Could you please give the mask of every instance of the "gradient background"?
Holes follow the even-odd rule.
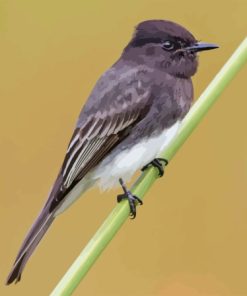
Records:
[[[200,40],[218,43],[221,49],[201,54],[199,71],[194,80],[196,98],[200,94],[246,35],[247,23],[247,0],[217,1],[166,1],[129,0],[121,1],[16,1],[1,1],[0,3],[0,53],[1,81],[0,85],[1,107],[0,143],[1,147],[0,192],[1,199],[0,216],[1,249],[0,256],[0,295],[48,295],[61,277],[116,203],[115,197],[119,190],[100,195],[98,190],[93,190],[57,219],[28,264],[20,284],[7,287],[3,284],[22,241],[44,202],[60,166],[77,117],[81,107],[99,76],[116,60],[129,40],[135,25],[141,20],[157,18],[173,20],[184,25]],[[149,193],[142,208],[138,208],[138,217],[134,222],[129,219],[81,284],[74,295],[96,296],[100,295],[139,296],[155,295],[182,296],[247,295],[247,196],[246,179],[247,175],[246,98],[246,67],[231,84],[198,128],[182,148],[168,167],[165,178],[158,180]]]

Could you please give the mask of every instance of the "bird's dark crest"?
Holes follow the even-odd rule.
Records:
[[[137,46],[135,45],[141,46],[144,44],[144,40],[149,40],[150,42],[157,43],[168,38],[176,38],[184,41],[189,44],[196,42],[195,38],[190,32],[180,25],[170,21],[164,20],[150,20],[139,23],[137,26],[132,39],[132,46]]]

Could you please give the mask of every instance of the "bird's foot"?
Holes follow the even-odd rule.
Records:
[[[143,204],[142,200],[136,196],[132,194],[129,190],[127,190],[126,186],[121,177],[119,180],[121,186],[122,186],[124,193],[117,196],[117,201],[120,202],[125,199],[127,199],[129,203],[130,211],[130,215],[131,219],[134,219],[136,216],[136,203],[140,204],[141,205]]]
[[[159,172],[159,176],[162,177],[164,174],[164,168],[162,164],[163,161],[165,166],[168,164],[168,160],[167,160],[163,158],[156,158],[142,168],[141,170],[143,171],[147,169],[151,164],[152,166],[157,168]]]

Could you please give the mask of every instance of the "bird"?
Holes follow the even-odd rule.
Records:
[[[6,281],[7,285],[20,281],[23,270],[28,260],[44,235],[56,217],[64,211],[75,201],[91,187],[98,186],[104,190],[121,185],[124,193],[117,196],[117,202],[128,199],[130,208],[130,218],[136,218],[136,204],[143,204],[139,197],[132,194],[125,185],[137,170],[144,170],[150,166],[156,167],[161,177],[164,171],[163,167],[168,161],[157,156],[169,144],[176,135],[184,117],[188,113],[193,101],[193,86],[191,77],[196,73],[198,66],[198,52],[214,49],[219,45],[199,41],[185,28],[181,25],[168,20],[155,19],[142,21],[135,27],[133,35],[122,52],[119,59],[99,78],[81,111],[67,149],[65,157],[53,186],[42,209],[23,242]]]

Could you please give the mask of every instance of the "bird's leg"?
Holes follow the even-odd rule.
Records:
[[[159,172],[159,176],[162,177],[164,174],[164,167],[163,167],[162,163],[163,161],[165,166],[168,164],[168,160],[167,160],[163,158],[156,158],[142,168],[141,170],[143,171],[145,170],[151,165],[157,168]]]
[[[124,199],[128,199],[129,204],[130,208],[130,215],[131,219],[134,219],[136,216],[136,202],[141,205],[143,204],[142,200],[136,196],[134,195],[127,189],[125,184],[122,178],[120,178],[119,181],[120,184],[124,192],[124,193],[117,196],[117,201],[120,202]]]

